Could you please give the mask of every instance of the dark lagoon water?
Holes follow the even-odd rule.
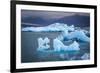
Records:
[[[60,34],[62,33],[60,32],[48,32],[50,33],[46,32],[26,32],[22,31],[21,34],[21,61],[22,63],[37,62],[43,62],[47,61],[45,62],[52,61],[64,61],[79,60],[84,60],[80,58],[86,53],[88,53],[89,55],[90,51],[90,43],[83,42],[79,41],[78,42],[80,45],[80,50],[78,51],[66,51],[54,52],[53,49],[53,39],[55,38]],[[38,45],[37,39],[40,37],[44,38],[47,37],[50,39],[50,48],[48,50],[44,51],[37,51]],[[71,40],[70,41],[66,41],[62,42],[66,45],[68,45],[74,42]]]

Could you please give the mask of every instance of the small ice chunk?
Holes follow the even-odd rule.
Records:
[[[60,55],[59,53],[59,57],[63,59],[69,59],[69,57],[68,53],[64,54],[66,53],[63,54],[62,52]]]
[[[64,54],[60,54],[60,56],[59,54],[60,58],[64,59],[65,58]]]
[[[85,53],[82,57],[81,55],[81,59],[86,60],[88,60],[90,57],[89,53]]]

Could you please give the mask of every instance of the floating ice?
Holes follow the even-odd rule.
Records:
[[[68,53],[64,54],[66,53],[63,54],[62,52],[60,55],[59,53],[59,57],[63,59],[68,59],[69,57]]]
[[[61,23],[55,23],[47,26],[41,27],[28,27],[22,28],[22,31],[32,31],[36,32],[49,31],[63,31],[67,30],[70,31],[74,31],[74,25],[70,26],[67,26],[67,24]]]
[[[59,35],[57,38],[58,40],[63,41],[64,39],[63,35]]]
[[[72,44],[68,45],[67,46],[63,44],[64,39],[70,40],[77,39],[77,40],[86,42],[90,42],[90,38],[86,36],[86,34],[87,32],[81,29],[75,29],[74,25],[68,26],[67,24],[61,23],[55,23],[47,26],[41,27],[28,27],[22,28],[22,31],[32,31],[36,32],[49,31],[47,32],[51,31],[55,31],[53,32],[60,31],[62,32],[57,38],[53,40],[53,45],[54,51],[58,51],[65,50],[63,51],[74,50],[80,50],[78,42],[74,41]],[[49,40],[47,36],[44,40],[42,38],[38,38],[38,50],[44,50],[50,48],[50,45],[47,44],[50,43],[50,38]]]
[[[66,48],[68,47],[64,45],[61,41],[56,38],[56,39],[53,40],[53,45],[54,51],[60,51],[64,49],[62,48]]]
[[[79,45],[75,40],[71,45],[69,45],[67,50],[80,50]]]
[[[86,60],[90,58],[90,57],[89,53],[85,53],[82,57],[81,55],[81,59]]]
[[[53,45],[54,51],[62,51],[60,50],[69,51],[74,51],[72,50],[76,51],[80,50],[79,45],[75,40],[71,45],[67,46],[63,44],[60,40],[56,38],[56,39],[53,40]]]
[[[59,54],[60,58],[64,59],[65,58],[64,54],[60,54],[60,56]]]
[[[36,50],[44,50],[49,48],[51,47],[47,44],[50,42],[50,38],[49,40],[46,36],[44,40],[42,38],[38,38],[38,49]]]
[[[66,38],[70,40],[71,39],[75,39],[76,37],[77,40],[86,41],[84,42],[89,42],[90,41],[89,37],[86,36],[86,31],[79,29],[81,30],[75,30],[75,29],[74,25],[68,26],[67,24],[61,23],[55,23],[47,26],[41,27],[28,27],[22,28],[22,31],[32,31],[36,32],[49,31],[62,31],[63,32],[61,38],[63,35],[63,38]],[[71,31],[70,33],[68,32]]]
[[[75,30],[74,32],[70,32],[70,33],[63,32],[63,34],[62,34],[65,39],[66,37],[68,40],[77,38],[76,39],[78,40],[85,41],[85,42],[89,42],[90,41],[89,37],[87,37],[85,33],[83,32],[85,31],[79,30]]]

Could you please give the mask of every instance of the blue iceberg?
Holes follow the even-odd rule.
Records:
[[[65,31],[62,33],[63,37],[68,39],[68,40],[72,39],[76,39],[81,41],[88,42],[90,41],[90,38],[86,36],[86,35],[83,30],[74,30],[76,31],[72,32],[69,33]]]
[[[68,46],[63,44],[60,40],[56,38],[57,39],[54,39],[53,43],[54,51],[63,51],[61,50],[66,51],[76,51],[80,50],[79,45],[75,40],[72,44],[68,45]]]

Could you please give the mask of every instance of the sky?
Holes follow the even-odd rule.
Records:
[[[30,10],[23,10],[21,11],[22,17],[26,17],[30,16],[35,17],[41,17],[45,19],[53,19],[62,18],[66,16],[68,16],[77,15],[75,14],[80,15],[89,16],[89,13],[82,13],[68,12],[63,12],[49,11],[44,11]]]
[[[75,16],[73,15],[84,16],[88,17],[91,15],[88,13],[80,13],[76,12],[78,13],[74,12],[62,12],[58,11],[60,12],[52,11],[46,11],[32,10],[21,10],[21,15],[22,23],[27,23],[28,25],[28,23],[33,24],[37,25],[36,24],[41,26],[42,25],[48,25],[54,22],[55,21],[59,20],[59,18],[61,22],[61,18],[62,19],[66,17]]]

